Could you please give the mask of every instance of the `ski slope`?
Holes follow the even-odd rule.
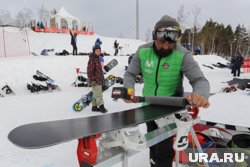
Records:
[[[32,150],[27,150],[17,147],[8,141],[7,136],[10,131],[14,128],[21,125],[36,122],[74,118],[85,117],[102,114],[90,112],[91,107],[88,107],[81,112],[77,113],[72,111],[72,104],[82,95],[90,91],[90,88],[84,88],[72,87],[71,84],[76,80],[76,68],[80,68],[82,71],[86,71],[86,67],[88,60],[88,56],[54,56],[55,52],[60,52],[65,49],[71,52],[70,38],[70,34],[54,34],[36,33],[32,31],[28,31],[30,41],[31,51],[39,54],[42,49],[56,49],[48,56],[38,56],[24,55],[21,57],[0,59],[0,87],[6,83],[13,89],[16,95],[0,98],[0,167],[6,166],[11,167],[74,167],[79,166],[76,153],[77,141],[73,141],[47,148]],[[200,112],[201,119],[214,122],[224,123],[250,127],[249,114],[249,102],[250,96],[246,95],[250,92],[240,90],[232,93],[221,93],[220,90],[228,84],[222,82],[233,79],[230,70],[216,68],[212,69],[202,66],[202,64],[210,65],[217,62],[226,63],[227,61],[216,55],[204,55],[195,57],[205,75],[210,82],[211,93],[217,93],[210,98],[211,107]],[[47,93],[31,94],[26,87],[27,83],[34,81],[32,77],[36,70],[40,70],[55,80],[55,84],[59,85],[62,91]],[[114,53],[113,44],[115,38],[108,38],[97,35],[93,36],[84,36],[78,35],[78,52],[90,52],[95,41],[99,36],[103,42],[102,51],[112,54]],[[110,98],[111,88],[104,93],[105,106],[109,111],[108,113],[115,112],[139,106],[139,104],[126,104],[122,101],[115,102]],[[105,56],[105,63],[114,58],[118,59],[118,66],[105,75],[107,76],[111,74],[122,77],[125,72],[124,68],[127,63],[128,56]],[[148,161],[148,149],[129,159],[129,166],[138,166],[142,167],[149,166]],[[139,45],[145,42],[128,39],[117,39],[121,46],[124,46],[123,54],[134,53]],[[193,90],[185,79],[184,86],[186,92]],[[141,95],[142,85],[136,85],[136,95]],[[250,73],[242,74],[240,78],[250,78]],[[121,164],[115,164],[116,167],[121,166]],[[122,86],[118,84],[114,86]]]

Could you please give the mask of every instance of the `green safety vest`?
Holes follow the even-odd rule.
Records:
[[[141,65],[141,69],[144,81],[143,96],[171,96],[175,95],[177,88],[181,81],[181,70],[184,53],[180,51],[174,50],[169,56],[163,57],[161,58],[156,55],[153,49],[154,48],[142,48],[140,49],[139,50],[139,56]]]

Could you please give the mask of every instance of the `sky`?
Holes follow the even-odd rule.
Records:
[[[39,7],[43,4],[48,9],[55,9],[59,10],[62,5],[71,14],[85,21],[90,22],[94,25],[94,31],[99,34],[105,36],[117,37],[121,36],[129,38],[136,38],[136,0],[45,0],[41,1],[27,0],[0,0],[0,9],[9,10],[14,15],[20,10],[24,8],[29,8],[33,10],[34,15],[36,15]],[[183,4],[184,6],[184,11],[187,16],[187,20],[183,27],[190,27],[193,22],[192,10],[197,7],[200,8],[201,12],[198,18],[199,25],[204,25],[205,21],[211,18],[216,21],[225,25],[231,24],[234,29],[239,24],[249,27],[250,23],[249,15],[247,13],[250,6],[250,0],[175,0],[171,1],[167,0],[139,0],[139,21],[140,39],[145,40],[147,32],[151,33],[156,22],[164,15],[169,15],[173,17],[177,17],[177,12]]]

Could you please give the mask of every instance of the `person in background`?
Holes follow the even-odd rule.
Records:
[[[42,21],[40,24],[40,29],[44,29],[44,26]]]
[[[191,52],[183,47],[177,42],[181,35],[181,31],[179,23],[172,17],[165,15],[156,23],[153,32],[153,42],[148,43],[139,47],[132,59],[127,71],[124,76],[124,87],[130,89],[130,97],[132,100],[135,94],[134,89],[136,77],[139,73],[142,73],[144,82],[143,93],[142,91],[143,96],[183,96],[184,91],[183,88],[183,75],[186,76],[194,91],[188,95],[187,98],[188,102],[193,106],[206,108],[210,105],[208,100],[210,89],[209,83],[203,74],[198,64],[194,59]],[[171,137],[151,147],[150,148],[150,159],[151,167],[171,167],[175,153],[173,149],[173,138]],[[155,130],[159,126],[156,121],[151,121],[146,123],[148,132]],[[123,100],[129,104],[133,101],[131,100]]]
[[[240,77],[240,71],[242,64],[243,66],[244,60],[244,59],[238,51],[236,55],[237,56],[232,57],[231,63],[232,65],[232,72],[230,73],[233,73],[233,76],[236,77],[236,73],[237,73],[237,77]]]
[[[195,55],[200,55],[201,53],[201,49],[199,45],[198,44],[195,48]]]
[[[93,53],[90,55],[87,68],[87,75],[90,80],[91,85],[93,94],[92,107],[92,111],[99,111],[106,114],[107,110],[104,106],[104,103],[102,91],[102,86],[104,83],[104,76],[103,71],[100,60],[101,54],[101,48],[99,45],[95,45],[93,49]]]
[[[119,42],[118,44],[117,40],[115,40],[114,45],[115,52],[114,55],[117,56],[119,49],[118,51],[119,47]]]
[[[188,50],[190,50],[190,44],[188,43],[183,43],[182,46]]]
[[[38,20],[37,25],[37,26],[40,30],[40,22]]]
[[[72,31],[70,31],[71,39],[71,44],[73,48],[73,52],[72,53],[73,55],[77,55],[77,35],[75,32],[73,35]]]

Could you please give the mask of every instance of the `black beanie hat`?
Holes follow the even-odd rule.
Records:
[[[164,15],[155,25],[154,30],[157,30],[163,27],[176,27],[180,28],[180,26],[176,19],[173,18],[167,15]]]
[[[99,45],[94,45],[93,48],[93,53],[94,53],[96,49],[100,49],[101,51],[101,46]]]

